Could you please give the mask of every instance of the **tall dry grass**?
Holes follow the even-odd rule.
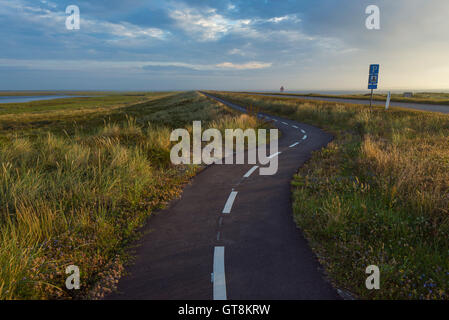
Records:
[[[163,207],[167,202],[180,194],[183,184],[197,172],[198,166],[172,166],[169,156],[173,143],[169,140],[172,129],[181,126],[191,128],[191,120],[203,120],[205,128],[214,127],[223,130],[228,127],[257,127],[261,125],[251,117],[235,113],[195,93],[183,93],[178,95],[123,110],[112,119],[103,119],[101,114],[77,125],[85,127],[68,133],[63,125],[59,132],[44,131],[40,134],[29,135],[26,131],[4,136],[0,146],[0,299],[61,298],[99,297],[110,290],[104,287],[93,293],[91,289],[102,279],[114,283],[120,272],[125,253],[124,248],[137,236],[136,231],[153,211]],[[76,292],[65,290],[65,268],[69,265],[77,265],[81,271],[82,290]]]

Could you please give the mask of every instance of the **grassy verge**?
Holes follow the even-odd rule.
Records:
[[[156,209],[163,208],[168,201],[179,195],[182,187],[198,170],[197,166],[172,166],[170,160],[170,151],[172,144],[169,140],[171,129],[184,127],[191,130],[192,120],[202,120],[205,128],[212,126],[219,129],[237,126],[243,128],[262,126],[254,117],[238,114],[194,92],[186,93],[162,93],[146,94],[131,103],[128,96],[113,96],[117,104],[92,100],[88,104],[69,101],[59,102],[54,100],[39,104],[38,112],[15,112],[15,108],[21,109],[25,106],[7,105],[12,114],[0,115],[0,251],[0,299],[24,299],[101,297],[120,275],[126,255],[125,247],[137,237],[136,231]],[[69,264],[81,268],[81,291],[65,290],[65,269]],[[70,104],[79,107],[68,108]]]
[[[426,104],[445,105],[449,105],[449,93],[435,93],[422,92],[418,93],[415,93],[413,97],[404,97],[400,94],[391,94],[391,101],[396,102],[413,103]],[[281,96],[285,95],[303,97],[305,98],[310,97],[337,98],[342,99],[371,100],[371,93],[363,94],[352,94],[334,95],[312,94],[313,93],[307,94],[283,93],[262,93],[265,94],[276,95]],[[373,94],[373,100],[385,102],[387,98],[387,94]],[[252,93],[247,92],[248,95]]]
[[[371,113],[367,107],[327,102],[307,102],[239,94],[221,93],[221,97],[239,104],[256,106],[267,112],[324,128],[334,133],[335,139],[328,147],[314,153],[312,160],[302,167],[292,182],[293,204],[296,223],[305,233],[318,256],[337,286],[347,289],[359,297],[369,299],[449,299],[449,117],[442,114],[403,110],[395,108],[387,112],[377,107]],[[365,270],[368,265],[378,265],[381,273],[381,289],[372,291],[365,288]]]
[[[27,91],[0,91],[0,97],[5,96],[23,97],[32,96],[54,96],[60,95],[83,96],[95,96],[116,95],[129,95],[138,94],[136,95],[148,94],[148,92],[128,92],[102,91],[72,91],[68,90],[54,91],[34,91],[31,90]]]
[[[62,98],[54,100],[43,100],[24,103],[14,103],[0,104],[0,116],[4,118],[11,118],[18,114],[22,115],[24,118],[33,116],[37,116],[41,113],[48,115],[58,111],[57,115],[62,113],[65,117],[67,111],[84,111],[109,108],[114,107],[121,107],[126,106],[140,102],[144,102],[157,97],[167,96],[173,94],[172,92],[153,92],[151,93],[142,93],[106,94],[89,97],[78,97]]]

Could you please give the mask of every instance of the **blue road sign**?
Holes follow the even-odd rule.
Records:
[[[371,64],[370,67],[369,74],[368,89],[377,89],[379,76],[379,71],[380,67],[379,64]]]
[[[370,65],[370,72],[369,70],[370,75],[373,74],[379,74],[379,68],[380,70],[379,66],[380,68],[379,64],[374,64]]]

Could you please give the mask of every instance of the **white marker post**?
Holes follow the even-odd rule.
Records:
[[[386,105],[385,109],[388,110],[390,105],[391,97],[391,92],[388,92],[387,100],[386,101]]]

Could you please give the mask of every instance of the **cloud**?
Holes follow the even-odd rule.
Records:
[[[171,33],[157,28],[143,28],[132,24],[127,22],[114,23],[102,21],[87,19],[82,19],[82,28],[87,30],[87,34],[88,33],[92,34],[97,33],[107,34],[121,38],[155,38],[161,40],[166,39]]]
[[[243,50],[236,48],[234,48],[230,50],[227,52],[231,55],[236,55],[245,56],[246,54]]]
[[[236,5],[231,3],[229,5],[228,3],[227,10],[232,11],[236,11],[237,9]]]
[[[33,28],[38,29],[49,34],[67,34],[65,23],[67,15],[64,11],[57,11],[57,7],[54,3],[46,1],[41,1],[41,5],[46,6],[44,8],[40,6],[32,5],[21,0],[2,0],[3,14],[12,17],[25,23],[31,24]],[[116,40],[121,39],[134,38],[146,39],[150,38],[162,40],[166,39],[170,34],[170,32],[157,28],[146,28],[138,26],[128,22],[124,22],[114,23],[89,17],[88,15],[81,12],[81,28],[78,33],[86,35],[96,35],[100,34]]]
[[[177,26],[187,33],[198,37],[199,41],[216,41],[228,34],[237,34],[240,36],[248,38],[263,38],[264,34],[257,29],[257,26],[263,24],[279,24],[283,22],[299,23],[301,20],[294,14],[287,15],[265,19],[261,18],[233,19],[229,18],[217,13],[217,9],[209,8],[192,8],[185,5],[179,10],[179,4],[175,8],[170,11],[169,16],[176,22]],[[270,31],[271,34],[276,31]]]
[[[222,36],[231,32],[243,32],[252,21],[249,19],[242,19],[234,20],[226,18],[216,12],[216,9],[207,9],[202,11],[191,8],[185,8],[181,10],[176,9],[170,12],[170,17],[175,20],[178,26],[188,33],[199,35],[199,40],[204,41],[217,40]]]
[[[268,68],[272,66],[272,63],[251,62],[241,64],[237,64],[230,62],[224,62],[216,65],[218,66],[216,67],[227,69],[244,70],[248,70],[261,69]]]
[[[301,22],[301,19],[298,18],[297,15],[293,14],[289,15],[286,15],[278,17],[274,17],[266,20],[267,22],[276,23],[276,24],[282,22],[290,21],[296,23]]]
[[[115,61],[93,60],[54,60],[10,59],[4,59],[0,58],[0,67],[21,68],[21,69],[55,71],[96,71],[100,70],[104,71],[123,70],[137,72],[143,70],[171,70],[180,69],[184,70],[189,69],[195,71],[237,70],[250,70],[267,68],[271,66],[271,63],[255,62],[256,61],[239,64],[229,62],[224,62],[216,64],[192,64],[183,62],[169,61]]]

